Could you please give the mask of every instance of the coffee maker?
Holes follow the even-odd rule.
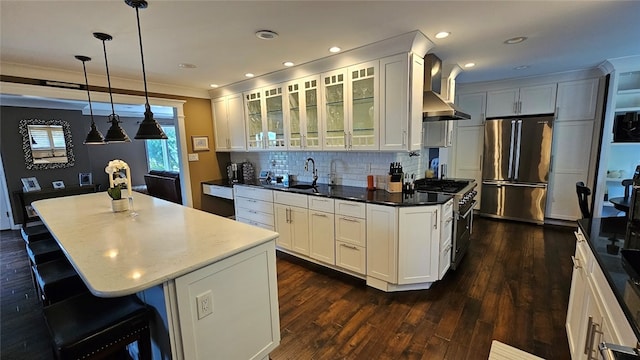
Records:
[[[640,165],[638,165],[634,173],[629,205],[627,228],[625,239],[625,248],[640,249]]]
[[[242,182],[243,180],[243,168],[242,164],[234,163],[229,163],[227,166],[227,175],[230,182],[235,183]]]

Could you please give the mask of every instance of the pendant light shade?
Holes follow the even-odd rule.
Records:
[[[145,115],[144,119],[141,123],[134,139],[167,139],[166,135],[157,121],[153,118],[153,114],[151,111],[149,103],[145,69],[143,48],[139,15],[139,9],[145,9],[148,5],[147,1],[143,0],[125,0],[126,4],[136,9],[136,15],[139,39],[141,57],[143,78],[146,103],[145,106]]]
[[[129,142],[131,141],[124,130],[120,127],[119,123],[121,122],[118,115],[115,112],[113,101],[108,64],[106,49],[106,41],[109,41],[113,39],[111,35],[103,33],[96,32],[93,33],[94,37],[102,41],[103,45],[103,49],[105,60],[106,72],[107,76],[109,93],[112,111],[111,115],[109,115],[108,120],[111,124],[111,126],[108,130],[104,140],[109,143],[114,142]]]
[[[91,61],[90,57],[80,55],[76,55],[75,58],[78,60],[82,61],[84,74],[87,93],[89,104],[91,124],[90,130],[83,144],[105,144],[104,137],[96,127],[93,115],[92,106],[91,100],[86,69],[85,62],[87,61]]]

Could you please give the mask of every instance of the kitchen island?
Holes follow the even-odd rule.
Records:
[[[138,193],[133,193],[134,211],[112,213],[109,196],[105,192],[36,201],[33,206],[91,292],[96,296],[113,297],[136,294],[144,301],[155,308],[157,316],[153,326],[154,359],[237,358],[265,359],[280,341],[275,254],[275,242],[278,236],[275,232],[255,227]],[[205,310],[198,306],[203,300],[208,305]]]

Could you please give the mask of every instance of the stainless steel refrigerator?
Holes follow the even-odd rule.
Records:
[[[498,119],[487,119],[485,123],[485,131],[482,192],[480,214],[485,216],[508,219],[518,220],[542,224],[544,221],[551,152],[553,118],[552,114],[542,116],[528,116]]]

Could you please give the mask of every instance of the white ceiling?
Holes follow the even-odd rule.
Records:
[[[264,74],[283,69],[282,62],[289,60],[300,64],[330,55],[326,49],[335,45],[347,50],[419,29],[437,45],[433,50],[446,64],[476,62],[476,67],[464,71],[457,79],[458,84],[535,75],[596,67],[606,59],[640,54],[640,1],[350,1],[204,1],[150,0],[148,8],[139,10],[148,82],[206,90],[212,82],[223,85],[245,80],[244,73]],[[92,32],[106,32],[115,38],[106,44],[111,77],[141,80],[141,68],[135,11],[121,0],[91,0],[77,1],[50,0],[34,1],[0,0],[1,25],[0,60],[4,63],[14,63],[81,72],[81,64],[73,55],[80,54],[94,58],[86,64],[89,74],[105,74],[102,42],[92,36]],[[279,38],[269,41],[257,39],[254,33],[263,28],[279,33]],[[518,45],[505,45],[502,41],[516,36],[527,36],[528,40]],[[433,34],[443,30],[452,32],[449,38],[437,40]],[[195,64],[195,69],[178,68],[179,63]],[[526,70],[513,70],[521,65],[529,65]]]

